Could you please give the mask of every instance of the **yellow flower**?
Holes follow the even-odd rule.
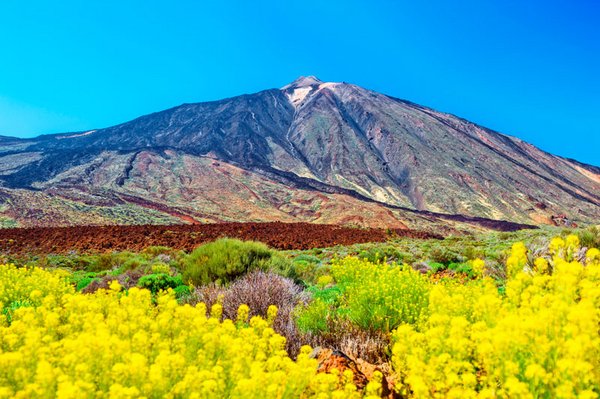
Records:
[[[272,325],[277,315],[278,311],[277,306],[273,305],[271,305],[268,307],[267,314],[267,322],[270,324],[268,325]]]
[[[534,261],[535,269],[538,273],[548,273],[549,271],[549,265],[547,260],[543,258],[538,258]]]
[[[122,288],[120,284],[117,280],[113,280],[109,285],[109,289],[116,292],[119,292],[121,289]]]
[[[564,240],[560,237],[556,237],[552,239],[550,243],[549,248],[550,253],[554,254],[555,255],[559,255],[560,251],[564,250],[566,246],[566,244]]]
[[[570,234],[572,235],[568,235],[566,239],[565,244],[567,248],[578,249],[580,245],[580,241],[578,236],[576,235]]]
[[[480,259],[476,259],[472,261],[472,268],[475,273],[479,276],[482,276],[485,268],[485,261],[484,261]]]
[[[591,248],[587,250],[586,255],[587,262],[593,264],[600,263],[600,250],[595,248]]]
[[[244,304],[243,304],[239,306],[237,316],[237,321],[241,323],[246,323],[248,320],[250,310],[248,306]]]

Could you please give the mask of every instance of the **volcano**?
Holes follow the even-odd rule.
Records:
[[[229,221],[274,221],[328,223],[384,227],[427,227],[436,222],[493,225],[494,219],[523,224],[588,223],[600,221],[600,168],[550,154],[523,141],[442,112],[347,83],[323,82],[311,76],[301,77],[286,86],[212,102],[185,104],[108,128],[40,136],[29,140],[0,136],[0,224],[7,226],[51,226],[96,224],[197,223]]]

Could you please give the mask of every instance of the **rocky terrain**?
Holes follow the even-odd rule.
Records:
[[[465,224],[491,227],[496,219],[529,224],[586,223],[600,220],[600,168],[546,153],[516,138],[497,133],[454,116],[346,83],[325,83],[313,77],[303,77],[282,88],[211,102],[183,105],[141,117],[127,123],[103,129],[41,136],[33,139],[0,138],[0,223],[5,227],[116,224],[161,224],[236,221],[273,221],[325,223],[400,228],[460,228]]]
[[[150,246],[160,246],[190,251],[199,245],[223,237],[230,237],[267,243],[270,247],[280,249],[310,249],[369,242],[384,242],[389,239],[402,237],[422,239],[443,237],[434,234],[404,229],[363,229],[321,224],[271,222],[273,223],[218,223],[199,225],[182,225],[160,226],[149,225],[133,226],[85,226],[0,229],[0,250],[4,255],[27,254],[66,254],[74,252],[87,253],[110,251],[141,251]]]

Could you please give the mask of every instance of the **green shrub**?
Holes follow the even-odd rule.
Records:
[[[191,291],[189,286],[185,285],[177,285],[173,290],[177,299],[182,299],[191,296]]]
[[[298,284],[305,286],[307,286],[315,284],[318,278],[328,273],[328,267],[323,265],[320,261],[316,262],[301,255],[293,260],[290,266],[289,274],[285,276],[294,280]]]
[[[485,257],[485,252],[483,249],[474,247],[473,245],[468,245],[464,246],[461,253],[464,258],[469,260],[474,259],[481,258]]]
[[[441,271],[446,270],[447,267],[444,264],[435,262],[430,262],[429,265],[433,273],[437,273]]]
[[[170,266],[166,264],[161,262],[156,262],[158,263],[153,263],[151,266],[151,272],[155,274],[158,273],[171,274],[171,270]]]
[[[109,270],[113,269],[118,266],[118,262],[116,262],[112,253],[105,253],[89,257],[91,261],[86,270],[92,272],[97,272]]]
[[[377,246],[365,249],[360,252],[358,258],[366,260],[372,263],[384,263],[399,262],[403,262],[408,260],[409,256],[401,251],[397,248],[388,244],[383,246]]]
[[[124,260],[120,267],[123,271],[130,270],[134,270],[142,268],[147,266],[151,263],[141,255],[132,255],[125,260]]]
[[[447,268],[457,273],[461,273],[466,274],[471,277],[472,275],[473,277],[473,270],[470,264],[466,263],[450,263]]]
[[[77,291],[81,291],[82,290],[95,280],[99,280],[96,278],[87,276],[85,277],[84,277],[77,282],[76,287]]]
[[[92,271],[95,269],[94,265],[97,261],[98,256],[92,255],[84,255],[78,256],[73,257],[72,261],[73,267],[72,265],[72,270],[77,271]]]
[[[429,253],[430,260],[434,262],[439,263],[448,264],[454,262],[460,262],[460,256],[455,252],[445,247],[441,246],[437,246],[432,249]]]
[[[338,286],[334,285],[332,286],[327,286],[322,288],[317,286],[310,286],[307,290],[312,296],[313,300],[319,300],[329,305],[333,305],[338,306],[339,302],[342,292]]]
[[[166,290],[170,288],[175,289],[180,286],[185,286],[181,277],[182,276],[177,276],[173,277],[168,274],[164,273],[157,273],[143,276],[138,281],[138,286],[142,288],[146,288],[154,294],[156,294],[162,290]],[[184,289],[179,289],[180,291]]]
[[[267,265],[268,270],[272,271],[272,272],[281,276],[291,278],[295,280],[296,271],[294,270],[294,266],[291,260],[282,255],[275,251],[272,251],[271,257]]]
[[[70,275],[70,279],[71,283],[75,286],[77,291],[81,291],[91,283],[94,281],[99,279],[96,273],[92,272],[79,271],[75,271]]]
[[[577,236],[579,237],[580,243],[582,247],[591,248],[600,248],[600,228],[596,226],[592,226],[584,230],[577,231]]]
[[[328,320],[329,315],[331,312],[330,306],[324,301],[320,299],[314,299],[309,305],[297,308],[295,312],[296,316],[295,320],[299,331],[303,333],[322,334],[329,331]]]
[[[144,254],[150,255],[152,257],[156,257],[160,255],[170,255],[174,252],[175,252],[172,248],[164,246],[151,246],[146,248],[141,252]]]
[[[301,254],[294,258],[294,262],[303,262],[317,264],[321,264],[321,259],[313,255],[307,254]]]
[[[46,264],[45,267],[65,269],[77,270],[78,264],[77,260],[73,256],[57,255],[47,255],[45,260]]]
[[[185,259],[183,275],[184,280],[198,286],[215,282],[219,284],[226,284],[253,270],[269,270],[274,251],[270,249],[263,243],[225,238],[199,246]]]

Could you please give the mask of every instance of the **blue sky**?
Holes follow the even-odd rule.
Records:
[[[482,125],[521,138],[551,152],[600,166],[600,1],[479,1],[257,1],[175,1],[132,0],[76,1],[1,0],[0,5],[0,134],[28,137],[44,133],[75,131],[109,126],[182,103],[212,100],[284,85],[300,75],[317,75],[321,80],[350,82],[460,116]]]

